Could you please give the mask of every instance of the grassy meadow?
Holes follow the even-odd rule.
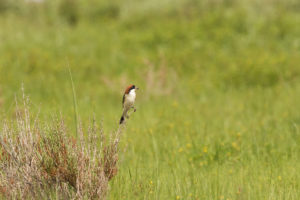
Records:
[[[73,97],[68,65],[72,72],[80,120],[84,126],[94,117],[103,124],[105,132],[111,132],[117,129],[122,109],[121,102],[124,89],[132,83],[140,87],[136,102],[137,112],[131,115],[121,139],[118,174],[110,181],[108,199],[176,199],[189,200],[204,199],[227,200],[281,199],[296,200],[300,198],[300,2],[296,0],[212,0],[125,0],[104,1],[88,0],[56,0],[40,3],[36,2],[0,0],[0,120],[14,119],[15,99],[20,99],[22,84],[31,101],[31,112],[37,114],[42,122],[47,123],[53,115],[62,115],[75,137]]]

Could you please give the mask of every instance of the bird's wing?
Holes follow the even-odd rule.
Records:
[[[122,101],[122,105],[124,108],[125,95],[124,93]]]

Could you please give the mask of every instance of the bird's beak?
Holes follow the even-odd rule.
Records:
[[[136,86],[136,90],[139,90],[138,86],[137,88]]]

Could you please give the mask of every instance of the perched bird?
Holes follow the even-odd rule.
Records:
[[[124,123],[125,117],[129,119],[128,112],[131,108],[133,108],[135,113],[136,109],[134,106],[134,104],[136,97],[136,90],[140,89],[138,88],[134,85],[129,85],[125,91],[124,95],[123,96],[123,102],[122,100],[123,106],[123,113],[120,120],[120,124]]]

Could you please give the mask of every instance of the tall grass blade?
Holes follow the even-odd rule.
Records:
[[[69,63],[68,59],[67,58],[67,63],[70,79],[72,88],[73,102],[74,116],[75,124],[76,136],[78,136],[78,111],[77,100],[75,88],[73,79],[72,74]]]

